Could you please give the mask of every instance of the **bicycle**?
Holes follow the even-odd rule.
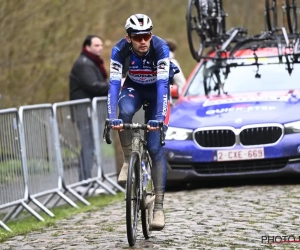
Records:
[[[222,0],[189,0],[188,3],[186,18],[187,22],[187,34],[190,51],[193,58],[197,61],[199,61],[203,52],[204,48],[208,47],[220,42],[226,34],[226,25],[225,20],[226,14],[223,9],[223,5]],[[196,41],[196,45],[193,37],[194,31],[197,36]]]
[[[298,6],[297,5],[296,0],[285,0],[285,5],[282,6],[283,13],[285,11],[287,24],[290,34],[296,34],[298,31],[297,14],[297,10]],[[267,29],[272,32],[277,31],[279,30],[278,25],[278,18],[277,1],[275,0],[265,0],[265,18]],[[284,18],[284,13],[283,15]]]
[[[126,203],[126,217],[127,239],[130,246],[134,246],[136,241],[139,215],[139,211],[141,210],[141,215],[142,229],[145,239],[149,239],[151,232],[151,228],[150,226],[153,218],[154,200],[155,200],[154,187],[151,175],[152,164],[150,156],[146,148],[147,142],[147,131],[148,126],[147,124],[129,123],[124,123],[122,129],[133,130],[132,147],[132,151],[129,162],[126,186],[126,193],[125,197]],[[103,137],[107,144],[111,144],[109,119],[106,119]],[[160,141],[161,145],[165,145],[164,138],[164,133],[163,122],[159,123]],[[148,104],[144,102],[143,107],[145,114],[144,120],[146,121],[146,112]],[[140,130],[144,130],[144,135],[140,134]]]

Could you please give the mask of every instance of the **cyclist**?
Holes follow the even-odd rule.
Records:
[[[147,114],[149,134],[147,140],[147,148],[152,160],[152,176],[155,192],[155,200],[153,222],[149,227],[153,230],[162,230],[165,224],[163,208],[164,193],[166,181],[167,167],[159,137],[160,133],[157,132],[160,121],[164,121],[164,128],[166,132],[169,120],[170,97],[169,88],[169,84],[170,80],[179,70],[174,64],[170,63],[169,49],[166,42],[157,36],[152,35],[152,21],[147,15],[141,14],[136,14],[129,17],[126,22],[125,27],[127,33],[126,37],[122,39],[113,47],[112,51],[110,67],[110,85],[107,102],[109,119],[113,129],[119,130],[119,136],[123,150],[125,160],[118,178],[119,183],[126,182],[131,151],[132,131],[122,131],[122,123],[131,123],[134,115],[141,107],[144,101],[149,102]],[[122,75],[127,69],[128,66],[128,72],[120,93]],[[117,120],[117,105],[119,105],[119,116]]]

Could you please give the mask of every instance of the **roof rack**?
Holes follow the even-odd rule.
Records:
[[[240,28],[233,28],[230,35],[225,42],[221,43],[216,43],[214,46],[215,48],[207,53],[208,55],[215,51],[215,56],[201,56],[202,59],[235,59],[234,55],[236,51],[245,46],[252,43],[257,42],[257,49],[261,43],[272,42],[277,45],[278,52],[277,56],[280,58],[285,55],[292,55],[296,57],[300,56],[300,34],[287,34],[285,27],[281,28],[282,33],[266,31],[260,34],[251,36],[241,36],[240,34],[245,31]],[[252,46],[251,49],[256,50],[255,46]],[[287,48],[290,52],[286,52]]]
[[[204,15],[201,12],[201,6],[198,7],[199,1],[189,0],[187,16],[188,38],[190,49],[194,58],[198,61],[201,59],[213,59],[220,60],[233,59],[236,51],[244,47],[252,49],[255,51],[258,47],[268,43],[273,43],[272,47],[276,46],[278,52],[276,56],[281,62],[283,56],[293,56],[296,61],[300,55],[300,32],[297,31],[297,5],[296,0],[286,0],[284,6],[282,6],[283,12],[286,16],[287,24],[289,31],[288,33],[285,27],[277,27],[277,4],[276,0],[265,0],[265,18],[267,30],[255,35],[249,36],[246,28],[234,27],[225,32],[225,17],[227,16],[222,7],[222,0],[210,0],[219,4],[217,8],[212,10],[217,13],[216,17]],[[197,32],[200,39],[199,49],[197,50],[190,37],[191,37],[192,32]],[[202,55],[204,48],[213,48],[206,55]],[[191,14],[193,8],[196,9],[196,15]],[[257,46],[249,46],[254,43],[257,43]],[[271,21],[271,16],[273,17]]]

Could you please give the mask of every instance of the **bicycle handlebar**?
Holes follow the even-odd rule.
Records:
[[[123,125],[123,129],[126,130],[132,130],[136,129],[145,130],[149,129],[147,124],[129,123],[125,123],[121,125]],[[111,138],[110,137],[110,132],[111,126],[109,123],[109,119],[106,119],[105,124],[103,135],[104,142],[105,140],[107,144],[111,144],[112,142]],[[161,120],[159,123],[160,141],[161,145],[163,146],[165,145],[164,134],[164,128],[163,123]]]

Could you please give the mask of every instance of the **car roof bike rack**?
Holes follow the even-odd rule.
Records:
[[[247,29],[239,27],[235,27],[231,28],[226,32],[218,34],[208,42],[201,44],[206,48],[211,48],[205,55],[201,55],[199,59],[212,59],[216,60],[237,59],[242,59],[242,57],[235,57],[235,52],[241,49],[251,49],[255,52],[258,48],[269,47],[277,47],[277,55],[267,55],[262,57],[278,57],[281,64],[283,56],[293,56],[293,61],[297,63],[300,56],[300,32],[297,32],[297,24],[295,29],[291,31],[291,21],[297,22],[297,11],[298,7],[295,0],[290,1],[286,1],[286,5],[282,6],[287,15],[289,32],[291,33],[289,35],[285,27],[277,27],[277,5],[276,0],[265,0],[265,17],[271,18],[269,17],[272,10],[274,20],[269,20],[268,31],[262,31],[261,34],[256,34],[251,36],[247,36],[248,34]],[[292,20],[290,12],[288,12],[293,10],[295,20]],[[266,20],[266,21],[268,25],[268,20]]]

